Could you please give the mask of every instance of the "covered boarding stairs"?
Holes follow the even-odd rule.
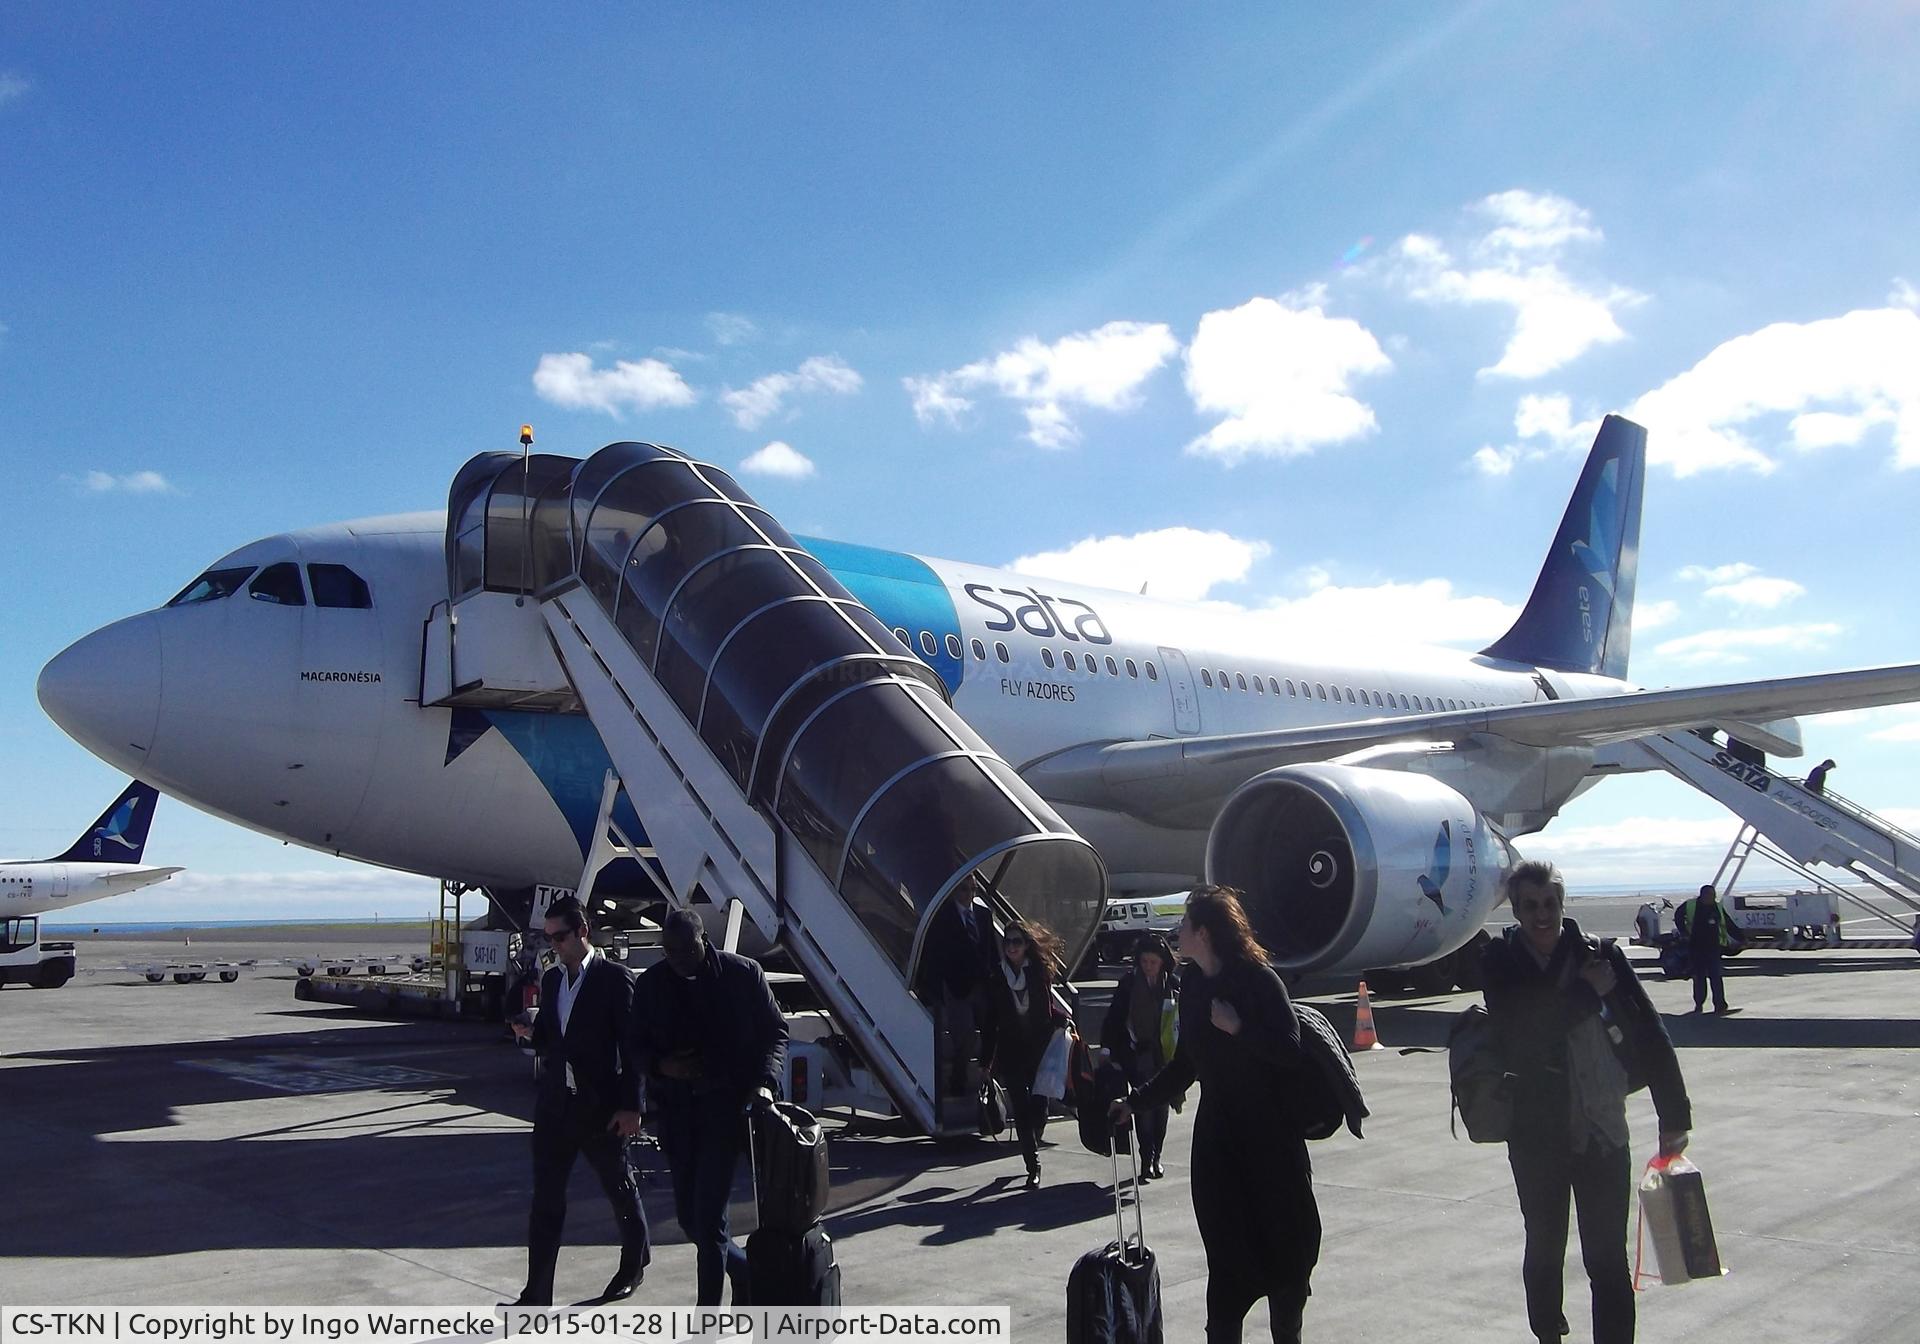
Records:
[[[905,1114],[933,1133],[972,1131],[978,1117],[970,1016],[961,993],[992,967],[999,927],[1017,918],[1041,921],[1063,938],[1071,965],[1094,939],[1105,901],[1107,876],[1099,856],[952,710],[946,686],[724,471],[658,445],[622,442],[585,459],[491,452],[472,459],[454,480],[448,514],[449,604],[428,625],[425,677],[441,702],[585,710],[607,748],[673,901],[736,902],[764,935],[784,947]]]
[[[1746,823],[1723,864],[1715,887],[1723,897],[1731,892],[1748,857],[1756,853],[1808,878],[1816,885],[1912,937],[1913,924],[1900,925],[1879,908],[1811,869],[1813,865],[1829,865],[1878,890],[1920,919],[1920,838],[1833,792],[1811,790],[1802,782],[1732,756],[1710,739],[1695,733],[1680,732],[1637,739],[1636,746],[1656,764],[1723,804]]]

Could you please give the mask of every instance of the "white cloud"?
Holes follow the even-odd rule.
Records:
[[[1572,825],[1556,822],[1540,833],[1525,837],[1518,843],[1526,858],[1553,861],[1566,872],[1570,889],[1577,894],[1583,882],[1642,882],[1656,890],[1673,884],[1674,872],[1711,872],[1738,831],[1738,822],[1730,816],[1699,819],[1668,816],[1634,816],[1602,824]]]
[[[1677,577],[1684,580],[1716,584],[1730,583],[1760,573],[1755,565],[1744,562],[1737,562],[1716,566],[1688,565],[1678,571]]]
[[[717,343],[724,346],[743,344],[756,339],[760,333],[756,323],[743,315],[721,312],[714,312],[707,315],[705,321],[710,334]]]
[[[1838,624],[1821,622],[1750,629],[1714,629],[1666,641],[1655,648],[1656,655],[1692,665],[1719,663],[1730,665],[1747,662],[1747,651],[1763,649],[1813,650],[1822,648],[1844,628]]]
[[[1680,611],[1679,603],[1671,600],[1648,601],[1640,600],[1635,603],[1632,616],[1631,633],[1636,641],[1644,634],[1669,625],[1678,618]]]
[[[1804,594],[1807,590],[1800,584],[1789,579],[1755,576],[1732,583],[1716,585],[1706,589],[1706,596],[1727,601],[1739,606],[1772,609]]]
[[[1075,333],[1047,346],[1034,338],[1023,339],[1011,350],[938,375],[902,379],[923,427],[941,418],[954,425],[973,405],[969,392],[992,392],[1021,404],[1028,423],[1027,439],[1045,449],[1067,448],[1081,438],[1069,408],[1086,407],[1118,411],[1135,406],[1140,386],[1178,351],[1178,344],[1166,324],[1115,321],[1089,332]]]
[[[835,355],[810,357],[795,370],[764,376],[743,389],[727,389],[720,398],[741,428],[753,429],[781,411],[787,398],[794,395],[819,393],[845,395],[857,392],[863,385],[862,376]]]
[[[698,396],[671,366],[652,357],[634,361],[620,360],[608,369],[595,369],[591,356],[583,353],[543,354],[533,375],[534,390],[542,399],[566,409],[599,410],[618,419],[623,409],[640,410],[691,405]]]
[[[13,72],[0,72],[0,106],[4,106],[24,96],[32,87],[31,81]]]
[[[1311,631],[1315,639],[1351,648],[1404,645],[1410,643],[1437,645],[1480,645],[1490,642],[1510,628],[1520,608],[1493,598],[1456,593],[1450,581],[1439,578],[1348,587],[1324,581],[1303,597],[1275,600],[1245,614],[1252,627],[1270,629],[1275,638],[1297,642],[1303,632]]]
[[[1328,317],[1318,302],[1297,306],[1258,296],[1237,308],[1205,313],[1186,356],[1185,384],[1199,412],[1225,414],[1227,418],[1187,446],[1187,452],[1236,463],[1252,455],[1290,456],[1364,436],[1378,428],[1373,411],[1348,391],[1353,378],[1390,369],[1391,363],[1372,333],[1353,319]]]
[[[1498,448],[1490,446],[1483,446],[1475,452],[1471,460],[1473,465],[1483,474],[1496,477],[1510,475],[1520,456],[1520,450],[1512,446]]]
[[[785,442],[776,440],[769,443],[742,461],[741,470],[747,473],[796,480],[808,478],[815,474],[815,463]]]
[[[1568,454],[1585,449],[1599,432],[1600,417],[1575,422],[1571,401],[1565,394],[1530,394],[1521,397],[1516,406],[1514,425],[1518,442],[1501,446],[1487,445],[1476,451],[1471,460],[1476,469],[1489,476],[1509,475],[1518,464]]]
[[[1268,543],[1238,539],[1223,532],[1174,527],[1135,534],[1085,538],[1064,550],[1021,556],[1008,567],[1024,574],[1134,592],[1145,586],[1150,596],[1175,601],[1202,600],[1215,585],[1243,580],[1253,564],[1271,553]]]
[[[1805,594],[1806,588],[1793,580],[1763,576],[1756,566],[1744,561],[1710,567],[1695,565],[1685,566],[1677,573],[1680,579],[1704,583],[1706,596],[1730,602],[1738,606],[1770,609]]]
[[[1890,290],[1888,298],[1889,306],[1920,309],[1920,290],[1904,278],[1896,277]]]
[[[1920,719],[1897,724],[1868,734],[1869,740],[1893,742],[1920,742]]]
[[[156,494],[175,493],[175,487],[160,473],[148,469],[119,475],[97,470],[88,470],[79,482],[88,491],[98,493]]]
[[[1642,295],[1615,285],[1583,286],[1560,269],[1561,255],[1574,243],[1596,243],[1603,237],[1586,210],[1558,196],[1513,190],[1486,197],[1472,208],[1491,226],[1468,246],[1473,260],[1462,264],[1439,239],[1417,234],[1404,237],[1392,251],[1386,271],[1389,280],[1414,299],[1434,304],[1463,306],[1489,304],[1512,309],[1513,327],[1499,362],[1480,371],[1486,377],[1536,378],[1564,366],[1595,346],[1625,339],[1615,314],[1644,300]]]
[[[1896,467],[1920,467],[1920,311],[1888,306],[1805,323],[1777,323],[1724,342],[1692,367],[1636,401],[1626,414],[1649,429],[1649,458],[1684,476],[1718,468],[1741,467],[1768,473],[1774,460],[1749,437],[1748,427],[1776,416],[1789,417],[1787,433],[1795,447],[1813,449],[1857,442],[1871,427],[1891,425]]]

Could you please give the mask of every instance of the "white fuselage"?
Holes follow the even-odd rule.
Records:
[[[0,918],[57,914],[69,908],[103,898],[125,894],[169,878],[181,868],[117,864],[97,864],[69,861],[0,861]]]
[[[108,762],[202,809],[277,838],[386,867],[497,888],[575,884],[607,757],[588,720],[577,715],[487,711],[479,733],[458,731],[454,710],[421,707],[423,632],[433,605],[447,599],[444,516],[425,513],[272,536],[238,549],[215,566],[344,564],[367,582],[371,607],[280,606],[239,591],[221,599],[142,613],[95,632],[47,666],[41,698],[65,729]],[[966,565],[819,543],[821,559],[945,678],[957,710],[1016,769],[1084,743],[1236,733],[1539,699],[1547,693],[1534,672],[1443,649],[1337,655],[1308,631],[1276,633],[1222,607],[1177,604]],[[1063,804],[1061,814],[1101,851],[1117,891],[1165,889],[1200,876],[1206,829],[1156,827],[1116,812]],[[1609,694],[1623,686],[1599,677],[1558,677],[1558,695]],[[864,571],[884,560],[894,574],[876,585]]]

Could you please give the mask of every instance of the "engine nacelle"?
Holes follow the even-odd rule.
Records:
[[[1514,860],[1511,848],[1459,792],[1427,776],[1352,766],[1315,764],[1282,767],[1255,777],[1230,796],[1214,822],[1206,849],[1207,880],[1243,890],[1254,930],[1280,967],[1303,972],[1336,972],[1425,963],[1459,948],[1474,936],[1497,901]]]

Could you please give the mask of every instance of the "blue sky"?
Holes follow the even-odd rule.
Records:
[[[48,723],[32,695],[38,667],[82,632],[163,599],[233,544],[294,526],[442,504],[453,470],[532,420],[544,450],[584,454],[614,437],[655,438],[749,470],[750,487],[796,530],[987,563],[1014,562],[1232,604],[1249,620],[1401,631],[1478,647],[1523,601],[1599,414],[1633,413],[1653,430],[1633,674],[1672,685],[1920,659],[1911,565],[1920,476],[1920,15],[1911,4],[1743,5],[1453,6],[985,7],[7,6],[0,24],[0,400],[15,507],[0,548],[10,655],[0,667],[0,854],[61,849],[118,788],[116,778]],[[194,870],[165,890],[92,907],[99,918],[426,911],[431,884],[322,859],[163,803],[151,854]],[[1663,780],[1605,785],[1528,845],[1587,883],[1703,881],[1735,827],[1712,803]],[[1920,712],[1883,711],[1808,722],[1846,794],[1920,820],[1910,767]]]

